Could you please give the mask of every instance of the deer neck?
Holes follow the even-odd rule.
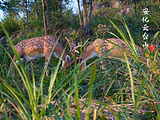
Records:
[[[85,50],[82,54],[81,56],[83,60],[82,59],[82,63],[83,69],[85,67],[86,70],[86,61],[91,58],[98,57],[99,57],[99,54],[95,51],[95,47],[97,47],[93,44],[90,44]]]

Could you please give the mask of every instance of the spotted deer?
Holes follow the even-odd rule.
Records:
[[[90,44],[84,51],[81,55],[79,59],[82,59],[81,66],[81,67],[85,72],[86,68],[86,61],[91,58],[97,57],[101,57],[105,55],[110,56],[116,58],[122,58],[122,57],[125,52],[126,51],[130,53],[131,55],[132,53],[128,46],[127,47],[127,43],[123,40],[118,39],[114,38],[108,38],[107,40],[99,39],[97,39]],[[138,54],[139,55],[141,60],[143,61],[145,60],[142,55],[142,51],[143,51],[137,44],[136,47]],[[104,66],[101,67],[104,69]],[[123,48],[124,50],[120,49]],[[117,44],[119,46],[116,46]],[[115,43],[116,45],[114,45]],[[104,62],[103,60],[102,62]]]
[[[20,57],[22,62],[28,61],[40,58],[41,57],[45,57],[45,61],[44,70],[45,70],[48,64],[50,55],[54,56],[60,59],[62,55],[62,67],[66,68],[65,69],[71,65],[74,61],[74,59],[72,62],[70,57],[64,49],[64,47],[58,42],[56,43],[57,40],[54,37],[50,36],[44,36],[42,37],[37,37],[20,41],[16,46],[15,44],[15,49],[17,50],[18,54]],[[70,48],[72,53],[75,52],[79,52],[75,50],[80,46],[76,46],[74,43],[74,49],[72,48]],[[10,64],[10,71],[13,66],[13,61]],[[14,55],[13,60],[16,61],[16,64],[18,64],[18,61],[17,63],[16,58]],[[46,73],[46,76],[48,76],[48,70]],[[52,51],[53,47],[54,49],[52,53]],[[68,39],[67,41],[70,42]],[[69,47],[73,47],[73,44],[72,46]],[[68,43],[70,44],[72,43]],[[62,52],[64,51],[64,53]],[[62,54],[63,53],[63,56]]]

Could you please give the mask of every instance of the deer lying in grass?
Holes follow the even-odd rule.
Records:
[[[44,70],[45,70],[48,64],[50,55],[52,53],[52,56],[54,56],[60,59],[61,55],[62,55],[62,67],[66,68],[65,69],[70,66],[70,65],[74,63],[75,60],[71,61],[70,57],[64,49],[64,48],[58,41],[56,45],[56,39],[54,37],[50,36],[44,36],[42,37],[37,37],[21,41],[16,45],[15,46],[16,51],[17,49],[18,54],[20,57],[22,62],[28,61],[40,58],[41,57],[45,57],[45,61]],[[74,46],[69,46],[75,48],[70,48],[72,53],[75,52],[77,52],[76,49],[81,46],[76,46],[74,43]],[[13,66],[13,61],[10,64],[10,71]],[[14,55],[13,60],[15,61],[16,61],[16,57]],[[46,73],[46,76],[48,76],[48,70]],[[53,53],[52,51],[53,47],[54,48]],[[69,40],[66,41],[70,42]],[[72,44],[70,43],[69,43],[70,45]],[[18,62],[15,63],[18,64]],[[64,53],[62,52],[64,51]],[[63,53],[63,55],[61,54]]]
[[[110,56],[116,58],[122,58],[122,57],[125,52],[126,51],[130,53],[131,55],[132,53],[128,46],[127,47],[127,43],[123,40],[118,39],[114,38],[109,38],[107,39],[108,41],[101,39],[97,39],[90,44],[84,51],[81,55],[81,57],[79,59],[81,58],[82,60],[81,67],[85,72],[86,68],[86,61],[91,58],[97,57],[101,57],[105,55],[106,56]],[[145,60],[142,55],[142,51],[144,51],[137,45],[136,44],[137,53],[138,51],[138,56],[140,56],[140,60],[144,61]],[[102,65],[102,69],[104,69],[103,67]],[[103,59],[102,62],[104,62]],[[132,43],[131,44],[132,46]],[[119,46],[116,46],[117,45]],[[122,50],[123,49],[125,50]]]

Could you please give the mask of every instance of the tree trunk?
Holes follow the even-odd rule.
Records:
[[[24,17],[26,14],[26,5],[25,7],[26,1],[25,0],[21,0],[22,4],[23,12]],[[9,10],[9,15],[11,15],[11,14]],[[27,21],[27,20],[26,19],[26,21]]]
[[[59,16],[58,14],[60,23],[60,28],[62,28],[61,23],[62,25],[61,17],[62,19],[62,1],[60,0],[59,3]]]
[[[59,18],[58,15],[59,17],[58,10],[58,5],[59,7],[57,0],[54,1],[54,7],[55,7],[54,11],[55,9],[54,14],[56,17],[56,26],[59,22]]]
[[[59,18],[58,19],[60,23],[59,24],[60,29],[59,27],[60,32],[62,29],[62,0],[60,0],[59,3],[59,12],[58,16]],[[62,45],[63,38],[62,40],[62,36],[60,36],[60,39]]]
[[[47,26],[50,27],[50,23],[51,19],[49,7],[49,0],[46,0],[46,4],[47,12]]]
[[[37,0],[35,0],[35,9],[36,19],[38,19],[38,15],[37,6]]]
[[[25,4],[26,10],[26,15],[27,27],[27,33],[28,31],[28,13],[27,6],[28,8],[27,4],[27,0],[25,0],[25,2],[26,6]]]
[[[84,23],[83,26],[84,24],[85,34],[88,34],[88,26],[87,17],[87,13],[86,8],[87,10],[86,0],[83,0],[83,19]]]
[[[44,23],[45,35],[47,35],[47,27],[46,23],[45,10],[44,0],[42,0],[43,13],[43,19]]]
[[[92,32],[91,23],[91,19],[92,7],[92,0],[90,0],[90,8],[89,21],[89,36],[90,36]]]
[[[134,6],[135,14],[136,26],[138,21],[137,20],[137,10],[136,5],[136,1],[134,1]]]
[[[80,9],[79,0],[77,0],[78,4],[79,17],[80,22],[80,26],[82,29],[83,26],[81,17],[81,13]]]

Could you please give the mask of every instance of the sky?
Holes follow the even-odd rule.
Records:
[[[0,10],[0,19],[3,18],[4,14],[2,10]]]
[[[2,17],[3,19],[4,14],[2,10],[0,10],[0,21],[1,19]],[[0,0],[1,3],[3,1],[1,0]]]
[[[78,5],[77,0],[71,0],[74,2],[70,2],[72,3],[68,6],[71,8],[73,8],[73,13],[75,13],[73,14],[78,13]],[[80,5],[81,5],[81,0],[80,1]],[[82,6],[80,6],[80,7],[81,7]]]
[[[69,9],[73,8],[73,12],[74,14],[78,13],[78,5],[77,0],[71,0],[74,1],[70,3],[72,4],[68,5],[68,8],[71,8]],[[1,9],[0,12],[0,22],[4,17],[4,13]],[[1,0],[0,1],[1,3]],[[82,0],[80,0],[80,1],[81,1]]]

